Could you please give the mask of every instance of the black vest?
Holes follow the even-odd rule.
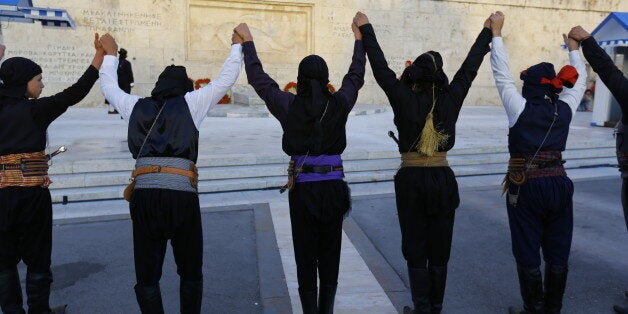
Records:
[[[0,105],[0,155],[4,155],[22,153],[28,153],[42,151],[46,148],[46,128],[35,122],[32,113],[32,102],[26,100],[8,105]]]
[[[292,156],[309,154],[310,156],[327,155],[341,155],[346,147],[346,135],[345,126],[349,112],[348,107],[341,98],[335,95],[331,95],[326,112],[320,124],[318,123],[325,110],[325,105],[313,110],[307,110],[306,106],[311,105],[311,100],[297,95],[288,110],[287,117],[282,124],[283,131],[282,146],[284,152],[288,155]]]
[[[199,132],[196,128],[187,103],[183,95],[176,97],[167,99],[164,104],[159,103],[151,98],[144,98],[139,100],[136,104],[130,117],[128,132],[128,145],[134,159],[138,158],[139,150],[162,106],[165,106],[154,126],[150,135],[147,140],[140,157],[171,157],[184,158],[196,162],[198,155],[198,144]]]
[[[553,120],[555,109],[554,105],[546,103],[539,103],[539,104],[527,102],[523,111],[514,126],[510,128],[509,132],[508,145],[510,153],[535,153],[541,144]],[[546,141],[539,151],[564,151],[566,146],[569,131],[569,127],[572,117],[572,110],[566,103],[557,99],[558,116]]]
[[[625,127],[621,119],[616,126],[615,130],[616,146],[617,157],[618,161],[618,165],[622,175],[622,178],[628,178],[628,144],[625,140]]]

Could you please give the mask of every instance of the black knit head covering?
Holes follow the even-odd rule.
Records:
[[[162,102],[167,99],[183,95],[194,90],[192,81],[188,77],[185,67],[181,66],[170,65],[161,73],[155,85],[155,87],[151,93],[151,97],[157,101]]]
[[[0,97],[5,98],[21,99],[26,98],[27,86],[28,82],[36,76],[42,73],[42,68],[36,63],[29,59],[21,57],[12,57],[3,62],[0,68],[0,78],[2,82],[0,85]]]
[[[127,55],[128,53],[126,49],[122,48],[118,51],[119,57],[119,59],[127,59]]]
[[[417,84],[431,88],[433,82],[437,88],[441,89],[448,85],[448,79],[446,75],[443,71],[443,63],[441,55],[437,52],[433,51],[429,51],[418,56],[413,63],[405,69],[401,77],[401,81],[406,85],[411,88],[416,84]]]

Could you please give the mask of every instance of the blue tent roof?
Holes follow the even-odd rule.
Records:
[[[613,45],[628,44],[628,12],[612,12],[590,33],[602,46]]]
[[[55,27],[74,28],[75,26],[74,22],[65,9],[57,9],[33,7],[32,0],[0,0],[0,21],[9,21],[16,22],[33,23],[36,21],[40,21],[44,27]]]

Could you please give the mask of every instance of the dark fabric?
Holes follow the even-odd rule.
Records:
[[[449,82],[447,77],[442,68],[443,66],[442,56],[438,52],[430,51],[419,56],[415,60],[410,66],[406,67],[401,77],[401,81],[408,87],[412,89],[415,85],[419,85],[421,89],[425,90],[431,88],[433,83],[435,84],[437,88],[442,89],[447,88]]]
[[[164,314],[163,305],[159,284],[152,284],[150,285],[143,285],[145,286],[136,285],[134,288],[136,295],[136,299],[138,303],[141,313],[146,314]]]
[[[159,76],[154,88],[151,93],[151,97],[158,102],[162,102],[167,99],[183,95],[194,90],[193,84],[186,73],[186,67],[172,65],[165,68],[163,72]]]
[[[623,180],[622,178],[622,183],[621,198],[624,215],[625,220],[627,229],[628,231],[628,178],[624,178]]]
[[[545,301],[545,314],[560,314],[562,307],[562,303],[567,281],[568,270],[568,266],[557,266],[546,263],[545,266],[545,282],[544,280],[545,293],[544,297]]]
[[[49,314],[50,310],[49,301],[51,284],[53,280],[52,275],[50,271],[46,272],[38,273],[28,270],[26,277],[26,290],[28,309],[28,314]]]
[[[25,314],[23,307],[23,303],[22,290],[20,284],[19,274],[16,266],[0,271],[0,308],[4,314]]]
[[[129,119],[128,136],[128,146],[133,158],[137,159],[142,145],[161,108],[165,106],[154,127],[144,147],[140,157],[171,157],[184,158],[196,162],[198,155],[198,144],[199,132],[196,128],[187,103],[183,95],[166,100],[165,104],[158,102],[152,98],[143,98],[137,102]]]
[[[185,314],[197,314],[201,312],[202,301],[203,293],[203,281],[183,281],[183,279],[180,283],[180,313]]]
[[[430,265],[428,268],[430,279],[431,287],[430,291],[431,313],[436,314],[441,313],[443,306],[444,295],[446,286],[447,272],[447,266],[436,266]]]
[[[421,132],[425,124],[426,118],[431,109],[433,103],[431,86],[425,90],[415,92],[407,85],[398,80],[396,73],[389,68],[384,55],[377,41],[372,25],[367,24],[360,27],[363,37],[364,44],[376,81],[386,94],[393,110],[395,123],[399,134],[399,152],[404,153],[414,150]],[[448,151],[455,145],[455,125],[462,105],[485,55],[490,51],[489,43],[491,42],[492,34],[488,28],[484,28],[478,36],[461,66],[452,79],[450,84],[436,91],[437,100],[434,112],[434,123],[444,134],[449,135],[447,142],[438,148],[438,151]]]
[[[42,273],[50,271],[52,234],[52,205],[49,190],[41,187],[8,187],[0,189],[0,237],[0,270],[11,269],[21,261],[27,265],[29,272]]]
[[[50,123],[66,111],[68,107],[77,104],[87,95],[98,78],[98,70],[91,65],[79,80],[73,85],[61,92],[52,96],[26,100],[26,99],[12,101],[6,98],[0,99],[0,151],[0,155],[43,151],[46,146],[46,131]]]
[[[132,69],[131,63],[126,59],[120,58],[120,59],[117,71],[118,79],[118,84],[121,89],[127,93],[130,93],[131,87],[131,83],[134,83],[134,79]]]
[[[530,67],[522,72],[519,78],[523,80],[522,95],[528,102],[537,103],[535,102],[548,103],[554,103],[558,98],[555,87],[550,84],[546,84],[542,83],[542,79],[552,79],[557,76],[552,63],[543,62]],[[549,101],[546,97],[550,97]]]
[[[626,128],[623,122],[619,121],[616,125],[614,130],[616,142],[616,155],[618,160],[618,164],[622,179],[623,178],[628,178],[628,141],[624,141]],[[623,115],[622,118],[623,121]]]
[[[50,272],[52,235],[52,206],[49,190],[41,187],[7,187],[0,189],[0,244],[0,271],[14,271],[18,262],[23,261],[27,266],[26,290],[28,299],[29,313],[43,313],[49,309],[48,302],[52,277]],[[14,293],[22,293],[19,283],[12,288],[19,289]]]
[[[335,297],[337,289],[337,285],[321,285],[319,293],[319,300],[318,304],[319,310],[318,314],[331,314],[333,313]]]
[[[538,267],[534,268],[526,268],[518,267],[517,270],[521,294],[524,304],[524,313],[531,314],[543,314],[544,304],[543,288],[542,275],[540,270]]]
[[[593,37],[589,37],[589,38],[581,42],[583,53],[585,57],[593,69],[600,77],[602,81],[611,92],[620,105],[623,113],[622,120],[624,124],[628,124],[628,80],[619,68],[615,64],[608,54],[599,46]]]
[[[400,169],[395,176],[395,186],[397,210],[402,236],[402,252],[409,266],[415,268],[425,268],[429,265],[440,266],[446,266],[449,260],[453,230],[455,211],[459,204],[458,186],[453,171],[447,167],[424,168],[420,167],[406,167]]]
[[[420,314],[430,314],[431,310],[430,292],[431,288],[431,283],[429,273],[426,268],[418,268],[408,267],[408,271],[410,287],[414,309],[413,308],[413,313]]]
[[[541,260],[540,250],[542,249],[544,262],[559,266],[567,266],[571,246],[573,227],[573,204],[572,199],[574,188],[572,181],[566,176],[551,177],[530,179],[519,188],[518,206],[513,206],[507,200],[507,206],[512,243],[512,250],[518,266],[527,269],[539,267]],[[509,193],[516,193],[518,187],[511,184]]]
[[[42,68],[36,63],[29,59],[21,57],[13,57],[4,61],[0,67],[0,79],[3,81],[0,84],[0,100],[5,100],[8,98],[16,100],[22,100],[26,98],[27,87],[27,83],[36,76],[42,73]]]
[[[556,120],[544,144],[540,147],[540,151],[564,151],[568,137],[569,127],[572,117],[572,110],[566,103],[560,100],[556,100],[556,106],[548,101],[550,100],[538,99],[536,100],[528,100],[523,111],[520,115],[516,123],[510,128],[508,136],[508,148],[511,153],[515,153],[534,154],[542,143],[550,127],[554,118],[554,112],[558,113]]]
[[[329,181],[296,183],[294,188],[289,192],[289,202],[293,241],[297,271],[299,290],[304,292],[316,290],[317,286],[317,272],[320,279],[321,285],[336,285],[338,277],[342,232],[343,219],[350,206],[350,193],[347,183],[338,179]]]
[[[179,276],[185,281],[202,281],[202,263],[203,245],[202,230],[198,195],[194,193],[162,189],[135,189],[130,204],[130,212],[133,223],[134,251],[136,277],[138,286],[146,286],[158,284],[162,274],[162,267],[166,251],[167,242],[170,240]]]
[[[319,131],[316,118],[321,116],[324,108],[316,108],[317,102],[312,103],[310,97],[295,96],[291,93],[282,91],[276,82],[265,73],[256,52],[254,43],[249,41],[243,44],[243,50],[245,65],[248,81],[253,87],[258,95],[264,100],[268,109],[281,124],[284,132],[282,143],[283,150],[290,156],[299,155],[305,155],[309,149],[311,155],[334,155],[341,154],[346,145],[345,124],[349,113],[355,104],[358,95],[358,91],[364,83],[365,64],[366,60],[361,40],[356,40],[354,46],[354,53],[348,73],[344,76],[341,87],[334,95],[323,97],[329,100],[328,110],[320,126],[322,130],[322,137]],[[301,84],[302,88],[308,84]],[[323,92],[323,96],[327,93]]]
[[[303,291],[299,288],[299,293],[302,309],[303,314],[318,314],[317,297],[317,290],[307,291]]]

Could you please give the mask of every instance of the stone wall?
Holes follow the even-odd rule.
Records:
[[[351,0],[341,1],[319,0],[286,1],[208,0],[140,0],[132,1],[110,0],[34,0],[36,6],[67,9],[77,24],[76,30],[42,28],[40,24],[2,23],[3,42],[8,46],[7,56],[26,56],[38,62],[44,67],[45,96],[62,89],[78,78],[90,62],[93,54],[92,37],[94,32],[111,32],[129,53],[137,85],[133,92],[140,95],[148,95],[161,70],[168,64],[187,65],[189,75],[195,79],[216,77],[228,52],[232,28],[239,22],[247,22],[252,29],[261,59],[267,71],[282,86],[296,79],[296,69],[301,58],[310,53],[320,54],[329,63],[331,83],[338,88],[350,62],[353,39],[350,27],[351,19],[358,9],[368,14],[391,67],[400,75],[405,60],[412,60],[419,54],[428,50],[440,51],[444,59],[446,73],[452,77],[459,66],[489,13],[496,10],[503,10],[508,18],[503,32],[511,62],[511,70],[515,74],[529,65],[546,60],[559,66],[568,63],[567,52],[561,49],[561,34],[577,23],[591,31],[612,11],[628,11],[628,1],[620,0],[509,0],[504,1],[484,0]],[[466,101],[467,105],[499,105],[487,56]],[[385,96],[376,84],[367,64],[366,83],[360,94],[359,103],[387,104]],[[94,106],[104,104],[99,90],[96,86],[80,106]],[[243,70],[237,84],[246,86],[246,77]]]

